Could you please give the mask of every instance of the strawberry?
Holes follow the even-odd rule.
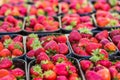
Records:
[[[45,71],[44,74],[44,80],[56,80],[57,76],[55,72],[51,70],[47,70],[49,71]]]
[[[24,53],[22,51],[18,49],[14,49],[12,52],[12,55],[15,56],[20,56]]]
[[[45,49],[43,48],[37,48],[39,49],[35,50],[34,56],[37,57],[41,52],[45,52]]]
[[[1,72],[0,77],[1,78],[5,76],[9,75],[9,71],[5,69],[0,69],[0,74]]]
[[[90,54],[93,52],[91,51],[98,49],[102,47],[102,45],[98,43],[88,43],[88,45],[86,47],[86,52]],[[91,45],[92,45],[92,46],[91,47]]]
[[[79,80],[80,78],[79,79],[78,74],[74,73],[69,76],[69,80]]]
[[[9,69],[12,65],[12,61],[7,58],[5,58],[1,60],[0,63],[0,69]]]
[[[10,39],[12,38],[8,35],[4,35],[3,37],[2,35],[1,41],[3,42],[8,39]]]
[[[42,78],[36,77],[38,78],[33,78],[33,80],[44,80]]]
[[[62,54],[57,54],[53,56],[52,55],[52,59],[54,63],[66,61],[67,60],[66,56],[65,56]]]
[[[78,42],[82,37],[78,31],[74,30],[73,30],[68,37],[69,37],[69,41],[72,42]]]
[[[117,35],[120,35],[120,30],[118,29],[116,30],[114,30],[110,32],[110,37],[112,38]]]
[[[11,52],[7,49],[2,49],[4,50],[0,51],[0,57],[10,57],[11,56]]]
[[[32,76],[37,77],[42,76],[42,70],[40,66],[41,65],[35,65],[30,68],[30,73]]]
[[[68,80],[66,76],[57,76],[57,79],[55,80]]]
[[[59,48],[59,52],[60,54],[64,54],[64,55],[68,53],[68,46],[64,43],[60,43],[58,44]]]
[[[107,43],[104,47],[105,50],[109,51],[113,51],[113,52],[117,50],[117,48],[112,42],[108,42],[110,43]]]
[[[37,63],[39,63],[43,60],[50,60],[50,59],[46,53],[45,52],[41,52],[37,57]]]
[[[32,27],[34,27],[37,22],[36,18],[30,18],[30,22],[29,26]]]
[[[12,74],[16,77],[20,77],[19,78],[24,76],[24,74],[25,74],[23,70],[19,68],[16,68],[12,70]]]
[[[30,50],[30,51],[26,53],[27,57],[32,58],[34,58],[35,51],[34,50]]]
[[[3,46],[2,42],[0,42],[0,51],[4,49],[4,44]]]
[[[95,37],[91,37],[90,40],[91,42],[98,43],[98,41]]]
[[[86,47],[90,41],[88,38],[83,38],[81,39],[80,40],[78,46],[81,47]]]
[[[41,24],[37,23],[34,27],[34,31],[43,31],[44,30],[44,26]]]
[[[117,76],[118,72],[115,66],[111,66],[109,69],[111,76],[112,79],[115,79]]]
[[[18,40],[18,42],[22,42],[23,38],[22,35],[19,35],[15,37],[14,36],[13,41],[17,42]]]
[[[68,65],[65,63],[58,63],[60,64],[56,64],[55,67],[55,71],[57,75],[62,76],[68,76],[68,72],[66,66]]]
[[[100,32],[95,35],[95,39],[96,37],[99,41],[103,39],[104,38],[108,38],[108,31],[104,30],[105,31]]]
[[[109,43],[111,42],[107,39],[105,38],[100,41],[100,42],[103,46],[107,44],[108,43]]]
[[[111,66],[112,66],[112,62],[111,62],[108,60],[101,60],[97,61],[96,65],[101,65],[108,68]]]
[[[51,55],[54,54],[59,53],[59,47],[57,43],[53,40],[52,40],[49,42],[44,46],[45,50],[47,50],[47,53]]]
[[[87,52],[83,50],[78,47],[77,46],[74,50],[76,54],[80,55],[81,56],[90,56]]]
[[[112,40],[115,44],[119,44],[118,43],[120,39],[120,35],[115,35],[117,36],[113,36]]]
[[[120,40],[117,45],[117,46],[120,51]]]
[[[59,35],[61,36],[56,36],[55,41],[58,43],[66,43],[67,41],[67,39],[65,35]]]
[[[87,80],[103,80],[101,76],[94,71],[87,71],[85,75],[86,79]]]
[[[93,63],[91,61],[87,60],[81,60],[80,63],[82,70],[85,71],[93,67]]]
[[[55,67],[53,63],[51,61],[47,60],[42,60],[41,62],[41,66],[44,71],[51,70],[53,70]]]

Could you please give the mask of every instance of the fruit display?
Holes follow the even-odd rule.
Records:
[[[74,30],[70,33],[68,37],[71,44],[71,46],[73,50],[76,55],[85,57],[86,56],[100,55],[104,55],[105,58],[108,58],[109,54],[115,53],[117,49],[117,48],[109,38],[109,34],[107,30],[102,31],[97,33],[92,33],[89,29],[85,28],[84,28],[80,30],[80,34],[78,31]]]
[[[32,15],[41,16],[39,15],[51,16],[55,16],[59,13],[58,4],[58,0],[37,0],[39,1],[35,1],[34,5],[31,6],[29,12],[30,17]]]
[[[120,36],[119,38],[120,34],[120,29],[115,29],[117,30],[113,30],[110,32],[110,36],[114,44],[116,44],[116,45],[120,51],[120,38],[119,40]]]
[[[98,59],[94,57],[94,59],[92,56],[91,58],[87,60],[88,59],[80,60],[80,64],[83,71],[85,75],[86,80],[120,80],[120,74],[119,69],[120,61],[118,60],[113,60],[111,61],[107,59]]]
[[[62,29],[67,30],[78,30],[82,28],[86,28],[90,29],[90,30],[95,28],[92,17],[90,16],[80,16],[77,14],[70,14],[63,16],[61,20],[62,22]]]
[[[93,6],[91,5],[90,1],[86,0],[67,0],[69,1],[65,1],[60,3],[61,5],[61,7],[62,13],[67,14],[72,14],[77,13],[81,15],[86,15],[90,14],[94,12]]]
[[[7,58],[3,58],[5,59],[0,59],[0,80],[26,80],[26,64],[24,60],[19,59],[15,60],[11,60]]]
[[[48,17],[43,15],[40,16],[39,16],[36,18],[35,16],[29,17],[26,18],[25,29],[27,32],[48,32],[59,31],[59,24],[58,20],[59,22],[58,18],[56,18],[49,16]]]
[[[81,77],[79,73],[78,74],[79,68],[77,67],[77,63],[75,59],[73,58],[68,58],[62,54],[57,54],[52,57],[52,59],[51,59],[47,56],[45,55],[47,54],[40,53],[43,54],[41,58],[38,59],[38,58],[30,63],[29,66],[29,72],[28,70],[29,76],[29,80],[31,79],[34,80],[82,80],[80,79]]]
[[[27,16],[27,9],[28,5],[24,3],[20,3],[22,4],[13,4],[15,5],[9,4],[3,4],[0,8],[0,16],[6,16],[10,15],[14,16],[23,17]]]
[[[31,34],[27,36],[26,43],[27,54],[26,54],[29,58],[40,57],[40,52],[46,53],[50,56],[52,56],[56,54],[61,54],[66,55],[70,53],[69,47],[67,41],[67,39],[65,35],[54,34],[41,36],[36,34]]]
[[[22,57],[22,56],[24,53],[25,52],[23,43],[23,39],[22,35],[14,35],[10,36],[8,35],[4,35],[0,37],[0,58],[10,57],[11,58]]]
[[[115,12],[112,13],[111,11],[111,13],[106,11],[97,11],[95,15],[96,23],[97,26],[101,28],[110,27],[119,27],[120,25],[120,18],[118,17],[120,17],[119,13]]]
[[[13,33],[20,32],[22,30],[23,24],[23,18],[20,18],[18,19],[12,16],[8,16],[6,17],[0,17],[0,33]]]

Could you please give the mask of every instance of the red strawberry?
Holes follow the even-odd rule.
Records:
[[[30,70],[30,74],[35,77],[37,77],[41,76],[42,72],[42,70],[40,66],[39,65],[35,65],[31,67]]]
[[[120,40],[117,45],[117,46],[120,51]]]
[[[57,79],[55,80],[68,80],[66,76],[57,76]]]
[[[44,74],[44,80],[56,80],[57,76],[55,72],[51,70],[47,70],[49,71],[45,71]]]
[[[107,43],[104,47],[104,49],[108,51],[113,51],[114,53],[117,49],[117,47],[111,42]]]
[[[80,63],[81,67],[83,70],[84,71],[85,71],[93,67],[93,63],[89,60],[81,60]]]
[[[101,76],[95,72],[93,71],[87,71],[85,75],[86,79],[87,80],[103,80]]]
[[[102,45],[98,43],[89,43],[86,47],[86,52],[90,54],[91,54],[93,50],[97,49],[102,47]]]
[[[28,26],[33,27],[34,27],[37,22],[36,18],[31,18],[30,21],[30,25]]]
[[[37,48],[39,49],[35,50],[34,56],[37,57],[41,52],[45,52],[45,49],[43,48]]]
[[[98,33],[94,36],[99,40],[99,41],[105,38],[108,38],[108,31],[106,30],[103,31]]]
[[[73,73],[69,76],[69,80],[79,80],[81,78],[79,78],[77,73]]]
[[[24,76],[25,72],[21,69],[20,68],[16,68],[12,70],[12,74],[16,77],[20,77],[19,78]]]
[[[57,75],[62,76],[68,76],[67,65],[66,63],[58,63],[60,64],[56,64],[55,67],[55,71]]]
[[[4,35],[3,37],[2,35],[1,41],[3,42],[8,39],[10,39],[12,38],[8,35]]]
[[[118,43],[120,39],[120,35],[115,35],[117,36],[113,36],[112,40],[115,44],[119,44]]]
[[[33,80],[44,80],[42,78],[36,77],[38,78],[33,78]]]
[[[22,42],[23,38],[22,35],[19,35],[15,37],[14,36],[13,41],[18,42],[16,41]]]
[[[80,40],[78,46],[81,47],[86,47],[86,44],[87,46],[90,41],[88,38],[83,38],[81,39]]]
[[[118,72],[115,66],[111,66],[109,69],[112,79],[115,79],[117,76]]]
[[[30,51],[26,53],[27,57],[32,58],[34,58],[35,51],[34,50],[30,50]]]
[[[89,41],[96,43],[98,43],[98,40],[94,37],[93,37],[89,39],[91,40]]]
[[[50,59],[46,53],[45,52],[41,52],[37,57],[37,63],[39,63],[43,60],[50,60]]]
[[[62,61],[66,61],[67,59],[65,55],[61,54],[57,54],[53,56],[52,55],[52,59],[54,63],[58,62],[62,60]]]
[[[4,49],[4,47],[1,41],[0,43],[0,51]]]
[[[112,62],[111,62],[108,60],[101,60],[97,61],[96,65],[101,65],[108,68],[111,66],[112,66]]]
[[[44,26],[41,24],[37,23],[34,27],[34,31],[43,31],[44,30]]]
[[[9,69],[12,65],[13,64],[12,61],[7,58],[5,58],[1,60],[0,63],[0,69]]]
[[[110,42],[108,39],[105,38],[100,41],[100,42],[103,46]]]
[[[81,38],[82,37],[78,31],[74,30],[70,33],[69,38],[70,42],[78,42]]]
[[[41,62],[41,66],[44,71],[51,70],[53,70],[55,67],[53,63],[51,61],[47,60],[42,60]]]
[[[76,54],[80,55],[81,56],[90,56],[87,52],[83,50],[78,47],[77,46],[74,50]]]
[[[59,35],[61,36],[56,36],[55,41],[58,43],[66,43],[67,41],[67,39],[65,35]]]
[[[60,54],[64,54],[64,55],[68,53],[68,46],[64,43],[60,43],[58,44],[59,48],[59,52]]]
[[[108,52],[106,50],[102,49],[100,49],[100,53],[104,55],[104,59],[107,59],[109,56]]]
[[[24,53],[22,51],[18,49],[14,49],[12,52],[12,55],[15,56],[20,56]]]
[[[0,57],[10,57],[11,56],[11,52],[7,49],[2,49],[4,50],[0,51]]]
[[[59,53],[59,47],[57,43],[53,40],[52,40],[49,42],[44,46],[45,50],[47,50],[50,54],[54,53],[53,54]]]
[[[114,30],[110,32],[110,37],[112,38],[117,35],[120,35],[120,30],[118,29],[119,30]]]

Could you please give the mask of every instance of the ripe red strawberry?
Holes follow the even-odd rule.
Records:
[[[103,46],[110,42],[108,39],[105,38],[100,41],[100,42]]]
[[[51,70],[52,70],[56,67],[55,66],[51,61],[47,60],[42,60],[41,62],[41,66],[44,71]]]
[[[30,51],[26,53],[27,57],[32,58],[34,58],[35,51],[34,50],[30,50]]]
[[[24,53],[22,51],[18,49],[14,49],[12,52],[12,55],[15,56],[20,56]]]
[[[12,74],[16,77],[18,78],[19,76],[19,78],[24,76],[25,72],[21,69],[20,68],[16,68],[12,70]]]
[[[49,51],[47,52],[50,53],[50,55],[54,54],[59,53],[59,47],[57,43],[53,40],[52,40],[49,42],[44,46],[45,50]]]
[[[45,52],[45,49],[43,48],[37,48],[39,49],[35,50],[34,56],[37,57],[41,52]]]
[[[43,31],[44,30],[44,26],[41,24],[37,23],[34,27],[34,31]]]
[[[80,40],[78,46],[81,47],[86,47],[86,44],[87,46],[90,41],[88,38],[83,38],[81,39]]]
[[[98,43],[98,41],[95,37],[91,37],[90,40],[91,42]]]
[[[86,52],[90,54],[93,52],[91,51],[98,49],[102,47],[102,45],[98,43],[89,43],[86,47]]]
[[[120,51],[120,40],[117,45],[117,46]]]
[[[30,38],[26,43],[26,46],[28,50],[31,50],[32,49],[31,45],[34,41],[35,39],[34,38]]]
[[[101,65],[108,68],[111,66],[112,66],[112,62],[111,62],[108,60],[101,60],[97,61],[96,65]]]
[[[58,43],[66,43],[67,41],[67,39],[65,35],[59,35],[61,36],[56,36],[55,41]]]
[[[115,66],[111,66],[109,69],[111,76],[112,79],[115,79],[117,76],[118,72]]]
[[[55,80],[68,80],[66,76],[57,76],[57,79]]]
[[[50,60],[50,59],[46,53],[45,52],[41,52],[37,57],[37,63],[39,63],[43,60]]]
[[[64,61],[68,60],[67,59],[65,55],[61,54],[57,54],[53,56],[52,55],[52,60],[55,64],[56,63],[60,61],[61,63],[61,60]]]
[[[105,31],[100,32],[95,35],[95,39],[96,38],[100,41],[105,38],[108,38],[108,31],[107,30],[103,30]]]
[[[100,53],[104,55],[104,59],[108,59],[109,55],[107,51],[103,49],[100,49]]]
[[[4,47],[1,41],[0,43],[0,51],[4,49]]]
[[[51,70],[47,70],[49,71],[45,71],[44,74],[44,80],[56,80],[57,76],[55,72]]]
[[[33,27],[34,27],[37,22],[36,18],[31,18],[30,21],[30,25],[28,26]]]
[[[33,78],[33,80],[44,80],[42,78],[36,77],[38,78]]]
[[[9,69],[12,65],[13,64],[12,61],[7,58],[5,58],[1,60],[0,63],[0,69]]]
[[[118,29],[119,30],[114,30],[110,32],[110,37],[112,38],[117,35],[120,35],[120,30]]]
[[[89,60],[81,60],[80,63],[82,70],[85,71],[93,67],[93,63]]]
[[[73,30],[70,34],[69,37],[69,41],[72,42],[78,42],[82,37],[80,34],[77,30]]]
[[[12,38],[8,35],[4,35],[3,37],[2,35],[1,41],[3,42],[8,39],[10,39]]]
[[[22,35],[19,35],[15,37],[14,36],[13,41],[18,42],[16,41],[22,42],[23,38]]]
[[[11,52],[7,49],[2,49],[4,50],[0,51],[0,57],[10,57],[11,56]]]
[[[59,52],[60,54],[64,54],[64,55],[68,53],[68,46],[64,43],[60,43],[58,44],[59,48]]]
[[[73,73],[69,76],[69,80],[79,80],[81,78],[79,78],[77,73]]]
[[[115,44],[119,44],[118,43],[120,39],[120,35],[115,35],[117,36],[113,36],[112,40]]]
[[[62,76],[68,76],[69,72],[68,74],[67,68],[67,64],[65,63],[58,63],[60,64],[56,64],[55,67],[55,71],[57,75]]]
[[[40,66],[41,65],[35,65],[30,68],[30,72],[31,76],[36,77],[40,77],[38,76],[42,77],[41,74],[42,74],[42,70]]]

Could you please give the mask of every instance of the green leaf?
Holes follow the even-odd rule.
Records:
[[[12,43],[12,39],[6,39],[3,44],[4,44],[5,48],[8,48],[8,45]]]
[[[91,34],[92,36],[92,34],[91,30],[85,27],[83,28],[81,28],[79,29],[80,33]]]
[[[116,26],[119,22],[117,20],[111,19],[109,23],[108,25],[107,23],[107,26],[112,27]]]
[[[31,45],[31,47],[35,50],[42,47],[40,42],[39,39],[40,38],[36,38]]]
[[[14,45],[15,49],[18,49],[22,51],[23,53],[23,49],[19,44],[15,43]]]
[[[67,25],[65,29],[68,30],[72,30],[73,26],[69,25],[68,27]]]
[[[38,35],[33,33],[31,34],[27,37],[34,38],[38,38]]]
[[[5,16],[8,16],[11,12],[11,10],[9,9],[5,12]]]
[[[70,24],[70,25],[75,26],[76,26],[77,22],[76,21],[72,21]]]
[[[20,22],[19,21],[18,25],[22,30],[23,25],[23,24],[24,23]]]
[[[115,6],[117,4],[117,0],[109,0],[109,2],[111,6]]]

